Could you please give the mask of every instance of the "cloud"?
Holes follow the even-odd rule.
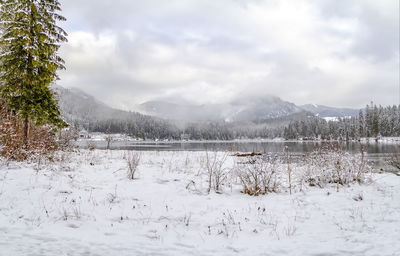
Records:
[[[148,1],[66,0],[62,3],[68,22],[64,25],[69,32],[69,43],[62,47],[61,54],[67,63],[67,70],[60,73],[61,80],[59,84],[68,87],[79,87],[115,107],[132,110],[135,105],[151,99],[179,99],[200,104],[205,103],[225,103],[240,98],[272,94],[298,104],[312,103],[339,106],[360,107],[372,100],[382,104],[398,104],[399,68],[399,18],[397,1],[358,1],[332,0],[322,1],[300,0],[265,1],[257,0],[248,1],[232,0],[211,1],[179,0],[168,1],[154,0]]]

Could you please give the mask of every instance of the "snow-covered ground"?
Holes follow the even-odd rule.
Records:
[[[279,192],[254,197],[241,193],[242,187],[234,181],[223,186],[221,193],[207,192],[207,177],[205,173],[206,152],[160,152],[152,151],[142,152],[136,180],[127,179],[127,152],[121,151],[80,150],[72,153],[59,152],[55,163],[0,163],[0,255],[209,255],[400,255],[400,177],[390,173],[369,174],[365,184],[346,186],[329,185],[323,188],[293,186],[294,193],[290,195],[287,189],[281,188]],[[238,158],[228,155],[226,164],[231,167]],[[293,165],[293,176],[297,172]]]
[[[376,138],[370,137],[372,138],[361,138],[361,142],[365,142],[374,143],[379,142],[392,143],[396,143],[396,144],[400,142],[400,137],[379,137],[378,140]]]
[[[79,141],[105,141],[109,140],[114,141],[138,141],[138,139],[133,138],[129,136],[126,134],[108,134],[97,132],[95,133],[86,133],[87,138],[79,138]]]

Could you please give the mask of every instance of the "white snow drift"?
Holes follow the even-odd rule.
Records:
[[[201,152],[140,152],[140,161],[133,180],[128,178],[127,152],[119,151],[82,150],[78,152],[59,153],[54,162],[16,163],[0,163],[0,255],[208,255],[395,255],[400,253],[400,177],[390,173],[376,174],[363,171],[362,185],[356,181],[343,185],[322,179],[311,188],[310,182],[316,182],[320,176],[317,172],[316,165],[289,164],[292,182],[288,183],[288,167],[286,163],[275,163],[273,181],[277,183],[265,195],[253,196],[241,193],[243,188],[236,170],[248,160],[223,153],[216,154]],[[210,166],[222,174],[217,188],[214,174],[209,183]],[[342,167],[347,166],[343,160]],[[312,176],[314,180],[306,180]]]

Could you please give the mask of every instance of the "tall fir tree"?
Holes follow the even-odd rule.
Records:
[[[27,144],[29,133],[29,123],[32,122],[37,125],[50,124],[58,128],[65,127],[66,123],[62,120],[55,96],[50,87],[51,83],[58,79],[56,72],[59,69],[64,69],[64,61],[57,54],[60,44],[67,41],[67,33],[60,27],[56,25],[56,21],[65,21],[64,17],[57,13],[61,10],[59,0],[0,0],[0,26],[1,30],[0,41],[1,52],[0,59],[0,97],[4,100],[7,107],[24,120],[24,140]]]
[[[371,102],[371,105],[368,105],[367,103],[365,110],[365,129],[366,127],[365,133],[366,137],[370,137],[374,135],[372,135],[372,131],[373,113],[373,102]]]
[[[378,136],[380,132],[379,127],[379,110],[377,106],[375,105],[373,109],[372,120],[372,135],[376,137]]]
[[[364,137],[366,135],[365,132],[365,122],[364,115],[362,110],[360,110],[359,113],[358,121],[359,121],[358,133],[360,137]]]

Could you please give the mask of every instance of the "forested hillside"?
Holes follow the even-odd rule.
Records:
[[[90,132],[117,133],[124,133],[137,138],[148,139],[165,139],[176,140],[182,137],[195,140],[225,140],[240,139],[273,138],[282,137],[286,139],[313,139],[317,138],[326,139],[357,139],[361,137],[394,136],[399,136],[399,107],[395,106],[384,107],[371,104],[361,111],[357,117],[345,117],[335,120],[327,121],[311,112],[301,111],[287,115],[274,118],[258,119],[250,121],[237,121],[233,122],[219,121],[193,121],[189,122],[169,120],[145,115],[135,112],[124,111],[112,108],[81,91],[76,89],[66,89],[58,87],[59,102],[63,115],[70,124],[77,125]]]
[[[338,139],[338,138],[346,140],[353,139],[358,139],[362,137],[395,136],[400,136],[400,106],[389,106],[385,107],[375,105],[372,103],[363,110],[360,110],[358,117],[339,118],[335,121],[329,121],[316,117],[312,117],[303,120],[292,122],[284,130],[284,137],[287,139],[295,139],[307,137],[310,138],[314,138],[319,136],[323,139]]]

